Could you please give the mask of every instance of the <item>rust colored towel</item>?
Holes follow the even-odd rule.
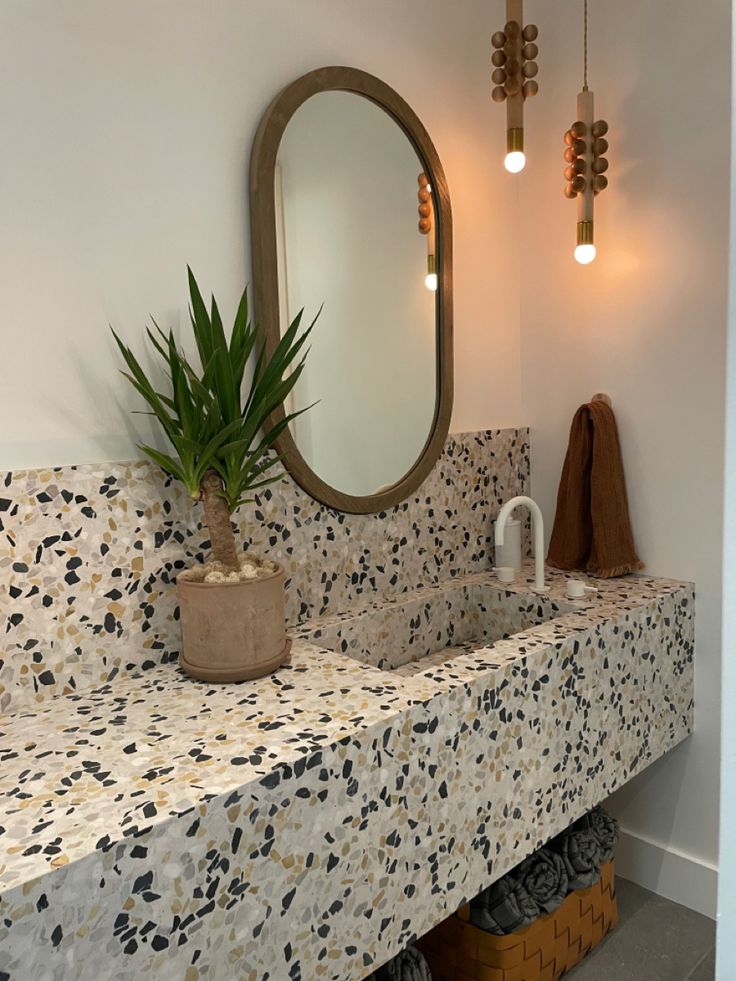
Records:
[[[630,522],[621,452],[615,418],[611,407],[602,400],[596,400],[580,407],[573,418],[567,451],[559,487],[555,520],[548,555],[549,564],[563,570],[584,570],[595,576],[609,578],[625,575],[644,567],[636,553]]]

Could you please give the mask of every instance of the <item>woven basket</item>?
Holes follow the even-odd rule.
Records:
[[[543,916],[526,929],[506,936],[494,936],[468,923],[469,907],[465,907],[431,931],[417,943],[430,964],[433,981],[556,981],[582,959],[619,922],[615,891],[614,862],[602,865],[600,880],[593,887],[572,892],[554,913]]]

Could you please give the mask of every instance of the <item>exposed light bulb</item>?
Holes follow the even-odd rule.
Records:
[[[524,169],[526,162],[526,158],[524,153],[520,151],[511,151],[505,156],[504,165],[507,171],[513,174],[519,173]]]
[[[425,285],[428,290],[433,291],[437,291],[438,285],[438,278],[436,273],[429,273],[425,279]]]
[[[579,264],[586,265],[592,262],[596,257],[597,251],[595,245],[591,243],[587,243],[577,245],[574,252],[574,258]]]

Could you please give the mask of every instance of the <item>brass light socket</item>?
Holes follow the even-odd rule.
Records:
[[[435,255],[430,253],[427,258],[427,270],[428,274],[436,274],[436,259]]]
[[[523,128],[511,128],[507,130],[507,152],[524,152],[524,132]]]
[[[577,222],[577,245],[590,245],[594,244],[594,224],[592,220],[585,220]]]

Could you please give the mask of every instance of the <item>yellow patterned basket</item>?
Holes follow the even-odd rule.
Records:
[[[618,924],[614,864],[612,860],[602,866],[600,880],[593,887],[572,892],[555,912],[544,916],[522,931],[504,936],[494,936],[469,923],[469,907],[464,907],[417,942],[430,965],[433,981],[556,981],[574,966]]]

